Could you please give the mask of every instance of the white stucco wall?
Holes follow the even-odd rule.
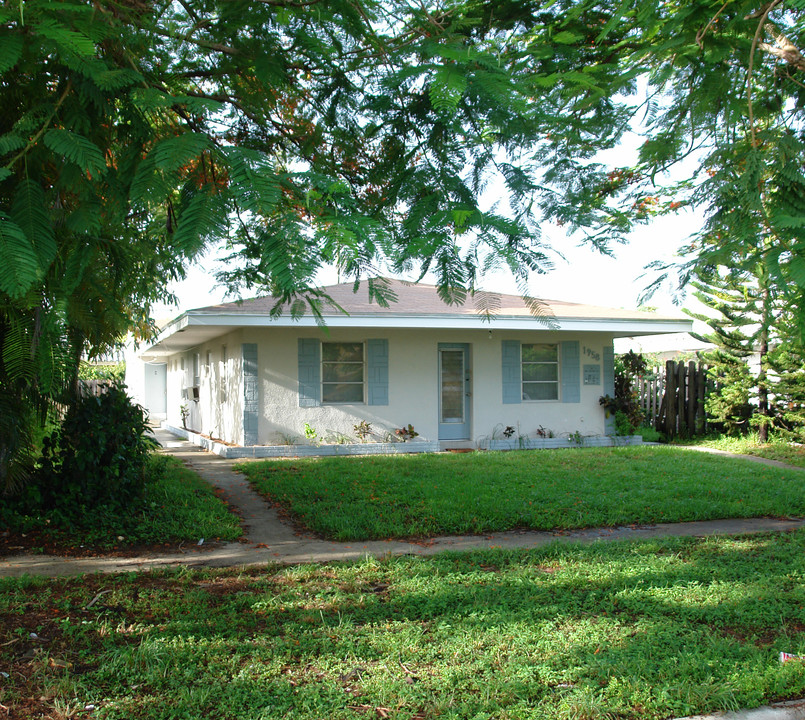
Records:
[[[243,444],[243,388],[241,350],[243,342],[257,344],[259,401],[258,444],[284,444],[288,438],[303,438],[305,422],[310,424],[321,436],[334,432],[354,437],[353,425],[366,420],[378,434],[412,423],[423,439],[438,440],[438,347],[440,343],[467,343],[470,347],[471,383],[471,439],[477,442],[510,425],[531,436],[541,426],[558,436],[578,431],[585,435],[604,435],[604,413],[598,401],[604,385],[580,385],[581,402],[544,401],[509,404],[502,403],[502,340],[515,340],[525,343],[579,341],[582,364],[599,364],[603,367],[603,348],[612,343],[612,336],[599,333],[561,333],[544,330],[521,332],[488,330],[332,329],[328,332],[307,328],[249,328],[231,332],[183,353],[168,357],[168,422],[181,428],[180,405],[187,404],[191,411],[187,427],[234,444]],[[369,339],[387,339],[389,344],[389,406],[373,406],[361,404],[300,407],[298,393],[298,338],[315,338],[325,342],[363,342]],[[200,354],[200,389],[198,402],[183,399],[182,390],[193,383],[193,353]],[[227,358],[223,361],[224,345]]]
[[[161,360],[146,362],[139,356],[139,349],[134,345],[133,341],[129,341],[124,350],[124,357],[126,366],[125,379],[127,393],[132,400],[146,410],[150,421],[157,422],[166,419],[163,409],[164,399],[163,389],[159,380],[154,377],[154,369],[158,367],[160,371],[164,366]]]
[[[190,412],[186,422],[188,429],[238,444],[242,444],[242,383],[241,360],[241,331],[235,331],[181,353],[175,353],[167,358],[167,423],[182,428],[180,407],[185,404]],[[193,387],[194,377],[194,357],[197,353],[199,358],[199,397],[197,401],[185,397],[185,389]]]
[[[125,377],[125,382],[128,394],[135,403],[145,407],[145,390],[144,385],[145,373],[145,363],[139,356],[138,349],[130,338],[124,349],[126,366]]]

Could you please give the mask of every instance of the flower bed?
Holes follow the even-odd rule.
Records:
[[[195,432],[163,423],[164,429],[224,458],[262,458],[285,457],[306,457],[352,455],[400,454],[430,452],[439,452],[439,441],[429,441],[416,438],[410,441],[398,442],[319,444],[269,445],[241,446],[225,444],[203,436]]]

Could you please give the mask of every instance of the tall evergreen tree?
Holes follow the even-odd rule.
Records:
[[[801,442],[805,439],[805,346],[797,340],[799,336],[794,326],[797,313],[788,306],[783,309],[779,319],[781,341],[770,350],[767,358],[770,371],[776,380],[773,384],[772,391],[774,396],[775,414],[782,430]]]
[[[776,377],[769,375],[771,350],[780,345],[787,329],[782,326],[781,319],[786,306],[785,300],[775,288],[767,268],[761,262],[748,262],[742,267],[717,267],[698,271],[696,280],[691,281],[695,295],[713,314],[686,312],[696,319],[707,323],[713,331],[707,334],[693,334],[697,339],[714,344],[717,348],[701,355],[709,365],[711,378],[716,382],[716,390],[711,393],[706,402],[706,410],[713,420],[722,424],[728,432],[735,433],[756,427],[760,442],[766,442],[776,414],[770,396],[778,393]]]

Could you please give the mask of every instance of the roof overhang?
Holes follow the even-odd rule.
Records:
[[[558,317],[542,319],[529,316],[510,316],[498,315],[488,319],[475,315],[460,314],[419,315],[382,313],[375,315],[350,316],[344,315],[324,317],[328,328],[451,330],[588,332],[602,333],[612,337],[630,337],[692,331],[692,321],[681,318],[590,318]],[[140,351],[140,356],[146,358],[164,357],[189,350],[224,334],[240,328],[318,328],[315,317],[307,315],[295,319],[288,315],[272,317],[265,314],[215,313],[189,311],[180,316],[162,330],[153,344]]]

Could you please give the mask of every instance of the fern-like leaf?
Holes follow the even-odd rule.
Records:
[[[39,262],[39,266],[43,272],[50,266],[57,254],[57,248],[52,228],[45,204],[45,196],[41,187],[30,179],[19,184],[12,204],[10,218],[24,233],[32,247]],[[13,255],[2,254],[4,262],[10,264],[17,262],[17,258]],[[21,255],[19,261],[25,263],[28,258],[27,248],[20,247]]]
[[[429,89],[429,94],[432,106],[440,114],[448,114],[455,111],[467,86],[467,81],[465,75],[453,66],[441,66],[432,77]]]
[[[63,129],[51,129],[46,132],[43,139],[46,146],[58,154],[77,165],[83,171],[93,176],[102,175],[106,170],[106,163],[102,152],[96,145],[82,135]]]
[[[166,172],[173,172],[186,165],[200,156],[202,152],[210,147],[210,141],[208,137],[200,133],[187,132],[176,136],[167,138],[157,143],[147,157],[153,162],[155,167]]]
[[[217,239],[222,237],[226,234],[227,220],[226,206],[218,195],[211,196],[204,192],[198,192],[189,198],[180,210],[178,218],[178,225],[173,238],[174,243],[188,256],[193,256],[208,239]]]
[[[4,73],[14,67],[20,57],[22,50],[22,40],[20,36],[16,34],[0,33],[0,73]]]
[[[86,56],[92,56],[95,52],[95,45],[93,41],[85,35],[67,28],[53,20],[45,17],[34,24],[36,31],[44,37],[50,40],[59,47],[61,51],[68,54],[73,53]]]
[[[4,214],[0,212],[0,257],[4,258],[0,265],[0,291],[14,299],[23,295],[39,277],[39,261],[33,245],[21,228]]]
[[[15,151],[25,147],[25,140],[20,136],[14,133],[6,133],[0,137],[0,155],[4,155]]]
[[[788,264],[788,273],[792,280],[800,287],[805,288],[805,260],[801,257],[793,257]]]
[[[230,165],[230,186],[236,202],[244,209],[263,215],[269,214],[279,200],[281,195],[280,180],[272,167],[266,163],[261,154],[238,148],[228,148],[223,153]]]

